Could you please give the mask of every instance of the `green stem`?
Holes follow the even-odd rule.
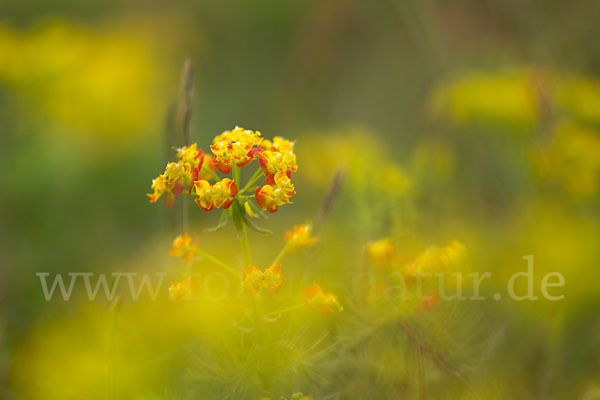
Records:
[[[252,260],[250,250],[247,233],[246,227],[243,223],[241,229],[241,231],[242,235],[240,240],[241,242],[243,252],[244,260],[246,266],[252,265]]]
[[[235,163],[235,162],[232,161],[232,175],[234,182],[235,183],[238,188],[240,184],[240,170]]]
[[[254,174],[250,179],[248,183],[246,184],[244,188],[239,191],[239,194],[242,194],[249,190],[254,184],[264,176],[264,174],[261,168],[258,168],[256,172]]]
[[[265,315],[268,316],[276,314],[281,314],[287,312],[296,310],[304,307],[305,306],[304,303],[301,303],[284,309],[271,312]]]
[[[285,245],[282,249],[278,254],[271,264],[271,265],[275,265],[279,264],[284,255],[286,254],[289,248],[289,242],[285,244]]]
[[[239,272],[232,267],[225,263],[208,253],[202,250],[196,249],[196,253],[201,256],[207,259],[217,265],[236,276],[236,277],[240,278],[241,276],[240,272]]]

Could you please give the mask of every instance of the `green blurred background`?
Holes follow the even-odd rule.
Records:
[[[534,254],[541,271],[560,271],[566,276],[565,301],[551,304],[493,303],[479,306],[472,323],[481,319],[486,339],[500,335],[483,380],[499,398],[540,399],[600,398],[600,297],[598,293],[600,154],[600,46],[599,2],[595,1],[341,1],[126,1],[1,1],[0,7],[0,162],[5,180],[0,191],[0,399],[96,398],[51,393],[52,380],[43,367],[61,369],[62,352],[47,354],[37,349],[51,326],[77,313],[75,305],[44,299],[35,272],[103,271],[161,269],[156,257],[167,253],[172,236],[179,230],[176,212],[149,204],[144,195],[172,152],[168,147],[181,143],[169,120],[178,104],[181,67],[187,56],[193,61],[195,83],[191,138],[205,149],[213,136],[236,125],[298,140],[299,169],[295,207],[283,208],[270,225],[275,230],[315,217],[336,168],[346,169],[343,197],[336,204],[329,232],[352,232],[356,243],[392,234],[409,250],[459,236],[473,252],[477,269],[508,274],[524,269],[523,255]],[[215,217],[191,210],[195,223],[202,228],[215,224]]]

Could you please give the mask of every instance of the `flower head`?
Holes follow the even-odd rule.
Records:
[[[282,170],[274,174],[268,175],[266,181],[267,184],[255,191],[255,198],[259,206],[263,209],[265,209],[272,213],[277,211],[280,205],[291,203],[289,199],[291,196],[295,195],[295,189],[292,183],[288,172]]]
[[[213,194],[212,185],[208,181],[204,180],[201,180],[194,182],[196,195],[196,202],[198,206],[202,209],[206,211],[211,211],[214,207],[213,198]]]
[[[211,149],[215,157],[214,161],[216,166],[221,172],[226,174],[230,172],[234,162],[239,168],[247,165],[253,160],[255,155],[261,150],[259,146],[262,140],[260,132],[254,132],[240,127],[236,127],[231,131],[226,131],[215,137]]]
[[[220,181],[214,184],[212,187],[213,205],[217,208],[223,207],[225,209],[229,208],[232,204],[234,199],[238,192],[238,189],[234,181],[228,178],[225,178]]]
[[[280,290],[283,284],[284,280],[283,274],[280,265],[270,265],[264,272],[255,266],[246,266],[242,279],[242,285],[249,293],[254,294],[259,293],[264,288],[273,293],[274,293]]]
[[[286,231],[284,234],[284,238],[289,250],[292,251],[296,251],[303,247],[312,246],[316,240],[316,238],[311,236],[312,230],[311,224],[306,224],[293,227],[292,231]]]
[[[263,286],[263,273],[258,267],[251,265],[253,266],[246,266],[242,278],[242,285],[249,293],[254,294],[260,292]]]
[[[343,309],[336,296],[330,293],[325,293],[318,284],[314,284],[311,286],[307,287],[302,291],[302,295],[304,303],[307,308],[313,308],[317,310],[319,314],[324,316],[329,315],[336,311],[342,311]]]
[[[169,254],[177,257],[181,257],[185,263],[189,263],[194,259],[196,252],[198,246],[197,239],[192,243],[192,239],[188,234],[184,234],[176,237],[173,242],[172,248]]]
[[[263,140],[260,145],[264,150],[268,150],[276,152],[290,152],[294,150],[295,142],[290,141],[280,136],[275,136],[272,141],[264,139]]]
[[[197,289],[197,282],[193,279],[185,279],[179,282],[175,282],[170,285],[168,289],[169,296],[169,300],[174,301],[180,301],[185,299],[189,299]]]
[[[366,248],[367,253],[371,262],[376,265],[382,267],[389,267],[394,261],[396,257],[396,250],[390,238],[383,238],[379,240],[367,243]]]
[[[202,167],[204,158],[204,153],[194,144],[190,146],[186,146],[176,149],[178,161],[167,163],[164,173],[154,179],[152,185],[153,193],[149,194],[150,202],[154,203],[164,194],[166,194],[165,206],[171,206],[174,202],[174,196],[182,193],[187,188],[190,195],[193,188],[193,183],[197,178]]]
[[[455,269],[461,266],[464,262],[467,256],[467,252],[465,246],[457,240],[453,240],[445,246],[441,247],[431,246],[423,251],[410,263],[404,266],[403,273],[409,278],[417,276],[421,273],[431,273],[448,272],[449,269]]]
[[[296,161],[296,154],[292,151],[284,152],[265,150],[258,154],[259,164],[265,174],[265,175],[274,174],[279,171],[287,171],[296,172],[298,168]]]
[[[210,211],[214,208],[218,208],[222,207],[225,209],[229,208],[232,204],[238,192],[237,186],[235,185],[234,181],[228,178],[225,178],[220,181],[212,185],[206,180],[201,180],[194,182],[196,193],[196,202],[199,207],[206,211]]]
[[[284,280],[283,274],[281,269],[281,265],[272,265],[265,269],[263,276],[263,284],[266,289],[273,293],[277,292],[282,287]]]

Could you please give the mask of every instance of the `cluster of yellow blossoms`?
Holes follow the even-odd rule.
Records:
[[[261,175],[265,177],[265,184],[254,191],[254,196],[259,207],[270,212],[276,212],[281,205],[291,203],[290,199],[296,192],[291,180],[292,173],[298,170],[294,149],[294,143],[281,137],[275,137],[272,141],[261,138],[261,132],[236,127],[232,130],[223,132],[214,138],[213,143],[210,148],[214,156],[207,155],[195,144],[177,149],[177,162],[168,162],[165,172],[152,181],[152,193],[148,194],[152,203],[156,202],[163,194],[166,198],[165,206],[173,205],[175,196],[187,191],[190,196],[195,188],[196,204],[207,212],[217,208],[229,209],[238,194],[242,194],[260,179]],[[236,169],[249,165],[256,157],[260,169],[245,189],[239,190],[239,173]],[[226,175],[233,171],[233,177],[219,179],[216,170]],[[246,212],[252,216],[252,211],[245,207]],[[211,183],[211,178],[217,182]]]
[[[398,272],[405,284],[412,285],[419,279],[426,277],[431,277],[437,274],[448,274],[449,276],[463,268],[467,257],[467,252],[465,246],[457,240],[450,241],[447,245],[439,247],[435,246],[428,247],[414,257],[399,254],[391,238],[383,238],[366,244],[366,252],[371,263],[387,271]],[[437,292],[431,291],[428,296],[422,299],[421,308],[426,311],[438,303],[439,297]],[[386,283],[380,282],[375,285],[374,292],[376,297],[380,297],[386,289]],[[398,277],[393,274],[389,276]]]
[[[264,288],[273,293],[274,293],[280,290],[283,284],[284,280],[283,274],[281,269],[281,265],[271,265],[270,267],[266,268],[264,272],[255,266],[246,266],[242,279],[242,285],[249,293],[254,294],[259,293]]]
[[[414,276],[419,272],[429,273],[452,267],[456,267],[463,263],[466,257],[466,249],[464,245],[457,240],[452,240],[445,246],[440,247],[432,246],[427,248],[412,259],[407,256],[399,255],[395,246],[390,238],[384,238],[366,244],[366,251],[371,263],[380,267],[389,268],[396,266],[401,265],[405,276]]]

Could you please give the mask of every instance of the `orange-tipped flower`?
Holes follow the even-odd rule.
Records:
[[[220,181],[214,184],[212,188],[213,203],[216,208],[222,207],[225,209],[229,208],[232,204],[234,199],[238,192],[238,189],[234,181],[228,178],[225,178]]]
[[[169,296],[169,300],[174,301],[179,301],[191,298],[197,289],[197,282],[193,279],[185,279],[180,282],[175,282],[170,285],[168,289]]]
[[[286,139],[282,137],[276,136],[272,141],[264,139],[263,140],[260,145],[263,149],[275,152],[290,152],[294,150],[295,143]]]
[[[259,146],[262,140],[258,131],[254,132],[240,127],[236,127],[231,131],[226,131],[215,137],[214,142],[211,149],[215,157],[214,162],[219,171],[226,174],[230,172],[234,163],[239,167],[247,166],[253,160],[255,155],[260,148],[254,146]]]
[[[287,171],[296,172],[298,168],[296,161],[296,154],[292,151],[284,152],[265,150],[258,154],[259,165],[264,171],[265,175],[274,174],[280,171]]]
[[[291,196],[295,195],[295,189],[287,171],[280,171],[272,175],[267,175],[267,184],[255,191],[255,198],[259,206],[263,209],[265,209],[272,213],[277,211],[279,206],[291,203],[289,199]]]
[[[154,192],[148,195],[152,203],[156,202],[163,194],[166,194],[165,206],[171,206],[174,202],[174,196],[182,193],[187,188],[190,195],[193,188],[193,183],[197,178],[202,167],[204,158],[204,153],[194,144],[187,147],[185,146],[177,149],[177,153],[178,161],[168,163],[163,174],[153,180],[152,187]]]
[[[201,180],[194,182],[196,193],[196,202],[199,207],[206,211],[210,211],[214,208],[218,208],[222,207],[225,209],[229,208],[232,204],[238,192],[237,186],[235,185],[234,181],[228,178],[225,178],[220,181],[212,185],[206,180]]]
[[[198,206],[202,209],[206,211],[210,211],[214,208],[213,197],[213,192],[212,185],[208,181],[204,180],[201,180],[194,182],[196,194],[196,202]]]
[[[263,286],[263,273],[258,267],[251,265],[253,266],[246,266],[242,278],[242,285],[249,293],[254,294],[260,292]]]
[[[311,236],[312,230],[311,224],[306,224],[293,227],[292,231],[286,231],[284,234],[284,238],[289,250],[292,251],[297,251],[303,247],[307,247],[312,245],[316,242],[316,238]]]
[[[181,257],[185,263],[189,263],[195,258],[196,252],[198,246],[197,239],[192,243],[192,239],[188,234],[184,234],[176,237],[173,242],[172,248],[169,254],[177,257]]]
[[[151,188],[154,192],[146,195],[150,198],[150,203],[155,203],[167,190],[166,184],[165,180],[162,175],[159,175],[158,177],[152,180],[152,183]]]
[[[283,274],[280,265],[271,265],[270,267],[266,268],[264,272],[255,266],[246,266],[242,279],[242,285],[249,293],[254,294],[259,293],[264,288],[273,293],[274,293],[280,290],[283,284],[284,280]]]
[[[281,265],[272,265],[265,269],[263,276],[264,287],[271,292],[274,293],[280,290],[283,284],[284,280],[283,274],[281,269]]]
[[[379,240],[367,243],[366,248],[370,261],[374,264],[381,267],[388,267],[392,265],[396,258],[396,251],[395,247],[390,238],[384,238]]]
[[[344,309],[339,302],[337,296],[330,293],[325,293],[318,284],[314,284],[311,286],[307,287],[302,291],[302,295],[304,303],[307,308],[316,309],[320,315],[326,316],[331,314],[336,311],[340,312]]]

